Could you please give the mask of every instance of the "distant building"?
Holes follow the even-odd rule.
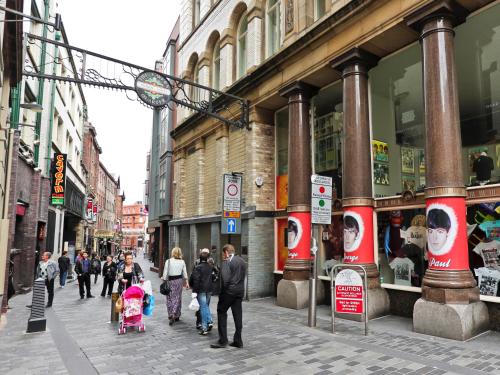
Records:
[[[98,208],[96,229],[94,233],[94,250],[98,252],[101,255],[106,255],[113,254],[115,250],[117,237],[115,230],[116,228],[116,210],[115,206],[118,193],[119,185],[112,174],[111,175],[100,161],[99,164],[99,171],[97,189],[97,202]]]
[[[140,201],[133,204],[123,206],[123,225],[122,229],[123,235],[122,248],[128,250],[138,247],[144,247],[145,230],[147,221],[147,211],[143,203]]]

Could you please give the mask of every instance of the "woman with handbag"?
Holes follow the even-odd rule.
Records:
[[[182,300],[182,289],[183,285],[189,290],[189,285],[187,275],[186,265],[182,257],[182,251],[178,246],[172,249],[170,258],[166,260],[162,278],[165,282],[163,288],[169,290],[166,296],[166,302],[169,318],[169,325],[172,325],[174,322],[179,320],[181,314]]]

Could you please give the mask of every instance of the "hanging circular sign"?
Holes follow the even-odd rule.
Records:
[[[137,94],[142,101],[148,105],[155,107],[162,107],[167,105],[170,100],[171,96],[170,86],[168,80],[162,75],[153,71],[144,71],[138,75],[135,81],[135,89]]]

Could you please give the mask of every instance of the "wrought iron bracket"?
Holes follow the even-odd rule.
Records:
[[[153,70],[61,42],[32,34],[25,34],[28,53],[25,58],[23,75],[30,78],[52,80],[60,82],[124,91],[130,100],[137,101],[149,108],[154,108],[141,101],[136,94],[134,82],[141,73]],[[212,117],[233,127],[250,129],[249,122],[249,100],[177,77],[156,71],[166,79],[171,96],[169,103],[162,107],[154,107],[155,109],[172,108],[171,103],[190,109],[194,113],[198,113]],[[36,48],[41,50],[43,42],[66,50],[67,57],[55,57],[47,53],[46,65],[54,63],[61,65],[60,74],[40,74],[40,68],[30,56]],[[234,117],[229,108],[237,104],[239,115]]]

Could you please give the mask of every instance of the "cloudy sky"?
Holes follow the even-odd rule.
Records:
[[[146,67],[154,68],[154,63],[164,52],[167,40],[180,12],[180,0],[88,0],[84,1],[74,0],[59,0],[60,11],[70,44],[79,47]],[[143,199],[146,161],[146,154],[150,147],[151,139],[152,111],[135,102],[128,100],[125,93],[84,87],[84,93],[87,100],[89,119],[96,128],[98,141],[102,149],[101,160],[110,173],[121,176],[121,185],[125,192],[127,204]]]

